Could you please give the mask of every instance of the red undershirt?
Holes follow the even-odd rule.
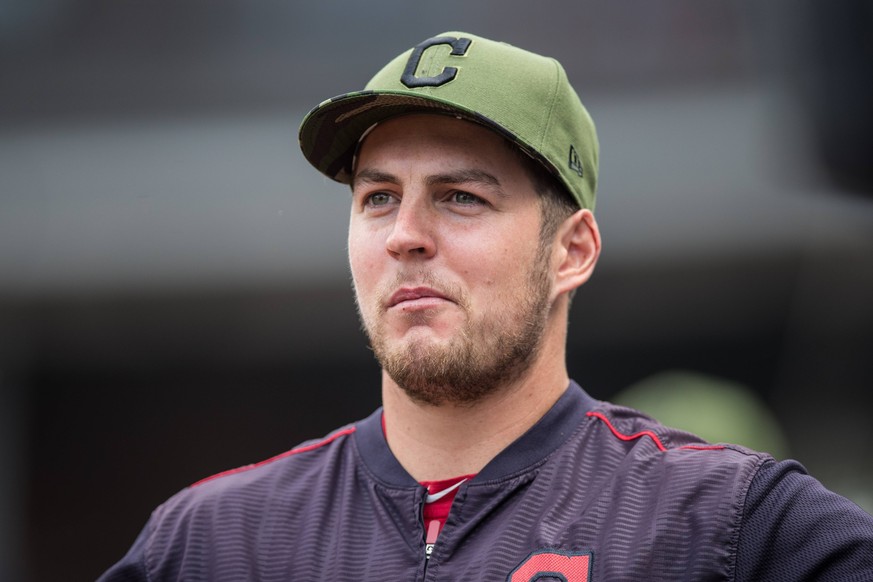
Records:
[[[466,475],[444,480],[432,481],[423,481],[419,483],[428,489],[428,496],[435,496],[444,491],[450,490],[436,500],[431,502],[426,501],[423,510],[423,520],[426,531],[426,545],[431,546],[435,543],[440,531],[445,524],[460,483],[472,478],[476,475]]]
[[[423,509],[423,521],[426,531],[426,551],[428,558],[441,530],[444,526],[460,484],[465,481],[473,478],[476,474],[470,474],[443,480],[431,481],[421,481],[420,484],[428,489],[428,497],[439,496],[435,501],[425,501]],[[385,433],[385,417],[383,413],[382,420],[383,435]],[[450,490],[441,496],[438,495],[446,490]]]

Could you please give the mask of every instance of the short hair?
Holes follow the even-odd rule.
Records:
[[[515,154],[525,172],[528,176],[538,196],[541,218],[538,247],[538,252],[544,255],[550,251],[556,232],[562,223],[581,208],[560,180],[542,164],[532,158],[522,150],[506,140],[504,142]],[[578,289],[573,289],[568,294],[568,309],[571,305]]]
[[[559,179],[542,164],[535,160],[516,146],[505,140],[506,145],[512,149],[532,183],[537,193],[541,212],[540,249],[543,250],[549,247],[558,228],[566,219],[580,209],[579,205]]]

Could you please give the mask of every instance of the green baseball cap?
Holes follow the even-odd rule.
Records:
[[[345,94],[326,100],[307,114],[300,127],[299,142],[305,158],[322,173],[341,183],[350,183],[354,156],[361,138],[374,124],[391,117],[416,112],[444,113],[457,116],[482,124],[508,139],[554,174],[582,208],[594,209],[598,167],[598,143],[593,121],[569,82],[562,66],[556,61],[504,43],[461,32],[446,32],[423,42],[395,58],[371,79],[364,90]]]

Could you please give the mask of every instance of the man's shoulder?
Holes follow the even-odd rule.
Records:
[[[327,506],[335,490],[356,482],[357,455],[351,441],[357,425],[348,425],[332,432],[322,438],[305,442],[285,452],[259,462],[222,472],[200,480],[175,494],[156,509],[128,554],[105,575],[105,580],[125,579],[130,572],[153,579],[178,579],[183,571],[190,573],[192,579],[216,579],[218,570],[225,564],[249,573],[232,579],[250,579],[254,557],[237,550],[251,546],[253,540],[264,546],[282,545],[290,533],[301,531],[288,525],[305,519],[306,513],[314,507]]]
[[[357,431],[356,425],[352,424],[337,429],[322,438],[306,441],[286,451],[261,461],[224,471],[202,479],[191,485],[192,489],[203,487],[209,483],[216,482],[227,488],[237,483],[247,483],[269,478],[274,475],[290,469],[297,471],[307,468],[317,469],[320,463],[324,459],[342,452],[349,436]]]
[[[304,499],[317,493],[316,488],[326,467],[332,464],[347,464],[353,448],[349,446],[349,439],[357,430],[355,425],[348,425],[333,431],[322,438],[306,441],[284,452],[258,462],[227,470],[204,478],[185,488],[169,499],[155,511],[155,518],[172,521],[196,514],[210,514],[217,509],[242,504],[252,509],[264,507],[268,503],[275,502],[275,491],[280,487],[285,498],[297,497]]]
[[[742,495],[760,469],[774,460],[771,455],[731,443],[711,443],[691,433],[664,425],[640,411],[605,402],[587,411],[588,423],[587,438],[596,441],[597,455],[603,466],[613,466],[615,470],[655,478],[659,481],[681,481],[683,487],[695,490],[702,485],[713,485],[713,481],[727,480]]]
[[[598,425],[605,440],[622,443],[631,446],[639,442],[646,442],[652,452],[667,453],[674,453],[682,451],[728,451],[732,456],[749,458],[761,462],[773,459],[768,454],[753,450],[740,445],[729,443],[711,443],[692,433],[663,424],[639,410],[607,402],[601,402],[585,414],[594,424]]]

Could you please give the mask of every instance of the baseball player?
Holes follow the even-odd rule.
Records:
[[[392,580],[600,581],[615,580],[873,580],[873,517],[806,474],[801,465],[728,444],[710,444],[628,409],[594,399],[568,377],[564,356],[570,296],[592,276],[602,246],[594,214],[599,150],[593,122],[557,61],[467,33],[450,31],[424,41],[387,64],[364,89],[324,101],[304,118],[299,136],[304,156],[322,173],[352,188],[348,249],[358,309],[370,343],[382,367],[382,407],[367,418],[263,462],[218,474],[188,487],[156,509],[129,552],[101,580]]]

